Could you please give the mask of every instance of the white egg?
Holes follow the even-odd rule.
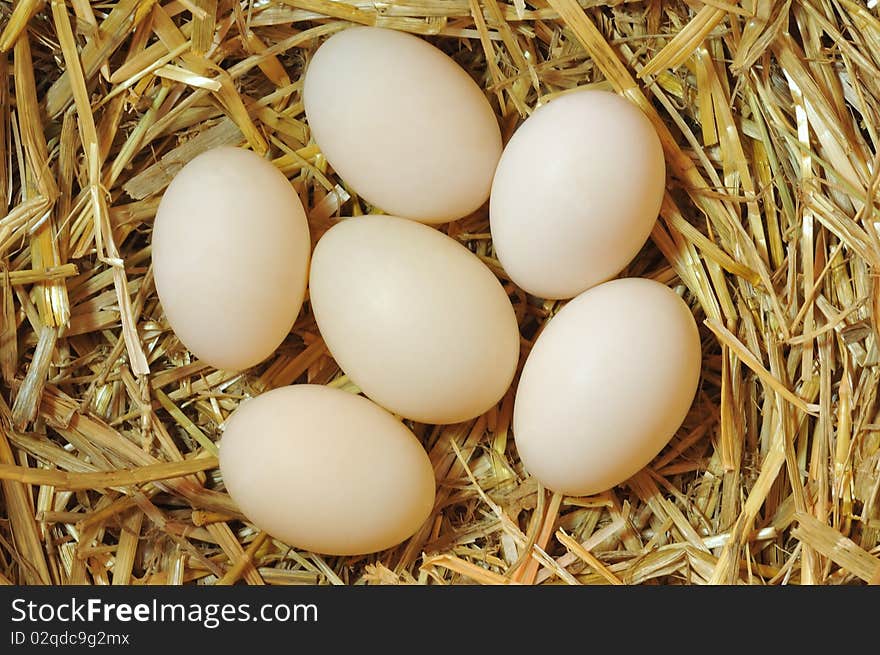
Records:
[[[257,364],[274,352],[293,326],[305,296],[311,237],[300,198],[284,175],[266,160],[251,151],[223,146],[206,152],[192,159],[175,177],[161,198],[152,233],[152,257],[156,289],[168,322],[183,344],[199,358],[218,368],[240,370]]]
[[[325,554],[356,555],[387,549],[410,537],[428,517],[434,504],[435,480],[430,460],[413,433],[393,416],[365,398],[325,386],[295,385],[275,389],[243,403],[230,417],[220,445],[220,465],[226,488],[244,513],[257,526],[293,546]]]
[[[505,148],[494,178],[490,203],[491,232],[495,251],[508,276],[520,287],[539,298],[567,299],[618,274],[635,256],[646,241],[657,218],[664,192],[665,174],[664,155],[658,135],[642,111],[626,99],[608,92],[585,90],[562,95],[536,110],[517,130]]]
[[[588,495],[604,491],[626,480],[650,462],[672,438],[690,408],[700,376],[701,350],[697,325],[686,303],[668,287],[647,279],[625,278],[598,285],[573,299],[549,321],[534,344],[524,366],[515,399],[513,425],[516,446],[526,470],[549,489],[571,495]]]
[[[427,223],[441,223],[460,218],[478,209],[487,199],[502,146],[499,125],[485,94],[466,72],[442,51],[414,35],[382,28],[354,27],[333,35],[317,50],[306,71],[303,90],[304,107],[312,135],[333,168],[362,197],[384,212]]]
[[[366,216],[346,219],[329,230],[315,247],[310,276],[310,301],[321,335],[343,371],[373,400],[396,414],[426,423],[453,423],[467,420],[487,411],[504,395],[514,377],[519,353],[519,331],[511,302],[497,278],[472,252],[446,235],[426,225],[390,216]]]

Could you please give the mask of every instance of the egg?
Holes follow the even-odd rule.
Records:
[[[274,537],[298,548],[329,555],[356,555],[385,550],[409,538],[431,514],[435,495],[435,480],[430,460],[414,434],[392,415],[365,398],[330,387],[303,384],[277,388],[242,403],[229,418],[220,445],[220,468],[227,491],[248,519]]]
[[[414,35],[381,28],[356,27],[336,33],[320,46],[306,69],[302,99],[312,135],[328,161],[345,182],[372,205],[384,212],[427,223],[442,223],[470,214],[486,202],[502,146],[498,122],[485,95],[471,77],[442,51]]]
[[[268,161],[251,151],[223,146],[198,155],[180,170],[164,193],[158,208],[152,233],[152,257],[156,290],[169,324],[182,343],[200,359],[219,369],[244,370],[264,360],[279,346],[292,327],[304,300],[309,261],[310,237],[304,210],[297,194],[285,176]]]
[[[372,399],[395,414],[422,422],[440,424],[460,422],[484,413],[504,395],[514,377],[519,351],[518,325],[510,300],[497,278],[474,254],[452,238],[428,226],[396,217],[375,215],[345,219],[325,233],[314,250],[310,274],[310,301],[316,322],[328,348],[343,371]]]
[[[624,278],[601,284],[574,298],[546,324],[527,358],[515,396],[513,422],[516,447],[527,471],[548,489],[570,495],[588,495],[608,490],[642,469],[662,450],[683,422],[693,400],[700,375],[701,356],[700,339],[695,321],[686,303],[671,289],[654,281],[638,278]]]
[[[514,133],[503,153],[493,181],[490,205],[491,232],[496,255],[512,281],[536,297],[565,300],[617,275],[634,258],[652,231],[664,196],[665,166],[662,145],[652,124],[638,107],[616,94],[594,90],[582,90],[563,95],[538,108]]]

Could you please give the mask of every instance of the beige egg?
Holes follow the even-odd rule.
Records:
[[[382,211],[427,223],[441,223],[460,218],[478,209],[487,199],[501,149],[501,138],[497,120],[484,94],[467,73],[442,51],[414,35],[381,28],[359,27],[338,32],[321,45],[306,69],[303,92],[305,111],[313,137],[334,169],[357,193]]]
[[[664,154],[657,132],[639,108],[624,98],[608,92],[585,90],[562,95],[541,107],[519,127],[506,146],[495,175],[490,204],[491,233],[496,254],[512,281],[528,292],[541,298],[568,299],[595,285],[614,277],[634,258],[650,234],[662,203],[665,180]]]
[[[423,224],[388,216],[367,216],[342,220],[321,238],[314,251],[310,275],[310,302],[321,334],[341,369],[372,399],[394,413],[422,422],[442,424],[460,422],[484,413],[502,397],[512,381],[519,355],[519,332],[513,308],[500,282],[475,255],[447,235]]]
[[[309,262],[310,235],[301,201],[286,177],[269,162],[251,151],[222,146],[195,157],[176,175],[161,199],[153,228],[152,253],[156,289],[169,324],[184,345],[199,358],[219,369],[242,370],[263,361],[279,346],[292,327],[304,300]]]
[[[598,285],[570,301],[545,327],[532,348],[524,366],[515,398],[513,424],[516,446],[526,470],[549,489],[569,495],[587,495],[602,492],[628,479],[651,461],[671,439],[683,421],[692,403],[700,376],[701,350],[697,325],[686,303],[668,287],[647,279],[625,278]]]
[[[220,446],[220,468],[226,488],[247,518],[272,536],[298,548],[331,555],[358,555],[387,549],[409,538],[427,519],[434,504],[435,480],[430,460],[414,434],[397,419],[367,399],[333,388],[315,385],[297,385],[278,388],[242,403],[229,419]]]

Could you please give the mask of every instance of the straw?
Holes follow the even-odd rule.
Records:
[[[586,0],[282,0],[256,4],[193,0],[179,2],[19,0],[0,13],[0,449],[0,584],[853,584],[880,583],[880,424],[878,346],[880,231],[877,224],[880,100],[880,19],[862,3],[759,0],[651,3]],[[686,300],[701,328],[703,359],[700,389],[680,430],[647,469],[606,493],[581,499],[548,492],[529,476],[517,454],[512,423],[514,388],[485,416],[452,427],[409,424],[430,456],[438,482],[437,502],[428,521],[408,541],[383,553],[354,557],[319,556],[282,543],[248,522],[226,492],[215,458],[225,422],[243,400],[283,385],[306,382],[360,392],[331,359],[307,304],[287,339],[267,361],[243,373],[215,370],[189,354],[170,329],[152,283],[150,232],[160,197],[176,173],[197,154],[224,144],[253,148],[283,172],[303,200],[316,237],[339,217],[374,211],[333,169],[311,138],[302,103],[303,71],[317,48],[329,35],[357,24],[418,33],[451,55],[483,89],[507,137],[539,106],[579,87],[615,90],[644,110],[660,134],[669,173],[667,193],[650,241],[623,273],[666,283]],[[443,229],[477,254],[510,292],[523,337],[522,358],[562,303],[529,298],[509,281],[492,248],[487,207]]]

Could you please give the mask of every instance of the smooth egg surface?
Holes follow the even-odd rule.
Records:
[[[430,460],[413,433],[389,413],[361,396],[319,385],[296,385],[278,388],[242,403],[229,419],[220,446],[220,466],[226,488],[246,517],[262,530],[295,547],[329,555],[358,555],[387,549],[409,538],[428,517],[434,504],[435,480]]]
[[[513,134],[499,162],[491,191],[490,210],[491,233],[496,254],[512,281],[528,292],[541,298],[566,299],[615,276],[634,258],[650,234],[662,202],[665,183],[665,160],[660,140],[652,124],[638,107],[616,94],[591,89],[564,94],[536,110]]]
[[[326,232],[314,250],[310,275],[310,302],[321,334],[340,367],[370,398],[397,415],[427,423],[450,424],[470,419],[488,410],[505,394],[515,373],[519,351],[519,329],[510,300],[497,278],[474,254],[453,239],[429,226],[395,217],[378,215],[345,219]]]
[[[624,278],[601,284],[574,298],[547,323],[526,360],[515,398],[513,425],[516,446],[526,470],[548,489],[570,495],[587,495],[605,491],[624,481],[648,464],[666,445],[682,423],[692,403],[700,377],[701,349],[697,325],[686,303],[671,289],[654,281],[638,278]]]
[[[176,175],[161,199],[153,228],[152,255],[156,289],[169,324],[184,345],[199,358],[219,369],[241,370],[261,362],[279,346],[292,327],[304,300],[309,263],[310,237],[304,210],[297,194],[285,176],[268,161],[249,150],[222,146],[195,157]]]
[[[385,212],[427,223],[443,223],[474,212],[486,201],[502,146],[499,126],[487,98],[468,74],[442,51],[416,36],[388,29],[359,27],[339,31],[321,45],[306,69],[303,92],[304,107],[312,135],[333,168],[363,198]]]

